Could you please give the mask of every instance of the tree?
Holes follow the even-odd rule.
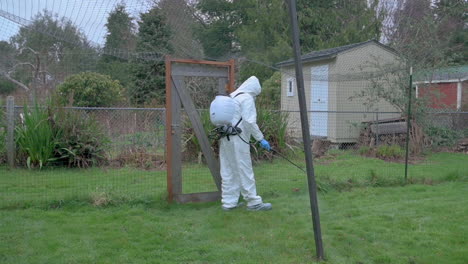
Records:
[[[194,28],[197,23],[197,21],[193,13],[193,9],[186,0],[161,0],[158,5],[162,13],[166,19],[166,23],[171,30],[171,35],[170,44],[173,48],[172,56],[182,58],[191,58],[200,59],[204,57],[203,48],[199,40],[195,37]]]
[[[105,53],[110,55],[105,55],[104,58],[111,60],[116,60],[120,58],[128,59],[128,52],[135,50],[136,42],[135,30],[135,26],[133,22],[133,19],[130,15],[126,10],[124,4],[119,4],[109,15],[107,22],[105,25],[107,29],[108,33],[107,32],[104,48]]]
[[[456,64],[465,65],[468,61],[468,29],[466,26],[466,22],[468,18],[468,13],[465,11],[468,10],[468,2],[465,0],[439,0],[435,2],[434,13],[435,11],[436,20],[439,24],[438,31],[438,36],[443,39],[445,39],[448,45],[445,55],[449,57],[450,62]]]
[[[28,90],[31,86],[35,87],[34,92],[41,89],[45,90],[52,89],[55,85],[63,80],[67,75],[81,71],[89,67],[89,65],[95,63],[94,49],[90,45],[86,38],[71,21],[53,15],[45,9],[42,13],[37,14],[33,20],[29,25],[21,27],[18,33],[11,38],[11,44],[17,49],[16,58],[17,62],[11,71],[16,77],[17,84]]]
[[[146,13],[141,14],[141,21],[138,22],[139,26],[138,39],[136,49],[140,54],[157,54],[156,58],[150,56],[143,57],[134,63],[133,80],[133,84],[131,87],[130,94],[132,102],[139,104],[149,103],[155,100],[158,103],[163,103],[165,99],[165,70],[164,63],[161,61],[164,54],[171,54],[173,50],[170,42],[171,32],[159,7],[156,6]]]
[[[15,57],[16,50],[14,46],[5,41],[0,41],[0,94],[7,94],[12,92],[16,89],[14,76],[11,76],[15,64],[17,63]]]
[[[366,41],[370,39],[379,39],[382,24],[378,9],[378,0],[373,0],[369,1],[363,0],[318,0],[314,1],[298,0],[298,11],[301,34],[301,42],[303,51],[306,52],[328,48],[341,46],[354,43]]]
[[[234,43],[238,42],[237,37],[234,33],[241,23],[240,9],[238,5],[239,1],[218,0],[201,0],[196,7],[199,12],[199,19],[200,25],[195,29],[196,35],[202,44],[206,56],[213,59],[224,57],[228,54],[232,54],[237,52],[239,47]]]
[[[247,59],[241,68],[241,81],[251,75],[255,75],[264,80],[270,78],[274,71],[264,65],[271,65],[292,56],[290,26],[286,3],[281,0],[201,0],[197,7],[202,15],[202,25],[199,29],[199,36],[205,49],[205,54],[212,55],[216,58],[228,56],[240,51]],[[301,43],[304,52],[339,46],[379,38],[382,24],[377,7],[379,1],[355,0],[298,0],[298,12],[301,34]]]
[[[91,72],[85,72],[70,76],[61,84],[57,88],[58,99],[64,104],[82,107],[96,107],[111,106],[123,100],[123,88],[118,81],[112,80],[109,76]]]
[[[264,65],[272,65],[275,63],[286,59],[292,55],[290,27],[286,4],[284,0],[271,0],[251,1],[249,0],[250,4],[244,3],[243,19],[242,24],[236,31],[240,45],[240,49],[243,54],[248,60],[242,64],[240,74],[240,80],[248,79],[251,75],[255,75],[262,80],[266,80],[272,76],[274,70]]]
[[[110,76],[112,79],[119,80],[124,87],[128,87],[131,83],[132,77],[132,64],[129,62],[130,58],[130,54],[134,52],[136,47],[136,42],[135,25],[132,18],[125,8],[124,4],[119,4],[109,15],[107,22],[105,25],[108,31],[104,47],[104,52],[99,61],[97,66],[98,72]]]
[[[414,68],[418,69],[437,68],[445,66],[449,64],[464,64],[467,60],[467,48],[468,30],[466,27],[466,20],[467,16],[465,11],[468,6],[468,3],[464,0],[439,0],[435,1],[427,0],[419,0],[407,1],[399,0],[397,10],[393,16],[393,21],[388,38],[392,46],[401,53]]]

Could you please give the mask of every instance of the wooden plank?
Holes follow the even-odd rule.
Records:
[[[165,70],[166,70],[165,74],[166,96],[166,113],[165,111],[166,116],[165,120],[166,136],[166,154],[165,152],[166,157],[167,175],[167,181],[168,201],[171,202],[173,201],[173,195],[172,172],[172,168],[173,164],[172,159],[172,150],[173,152],[172,143],[173,140],[172,135],[172,103],[171,79],[171,60],[169,56],[166,56],[165,61]]]
[[[181,155],[181,119],[180,112],[181,114],[181,102],[176,92],[173,92],[171,72],[171,68],[170,57],[166,57],[166,131],[166,146],[167,168],[167,178],[168,200],[172,202],[174,195],[182,194],[182,177],[181,164],[182,160]]]
[[[6,111],[7,117],[7,130],[6,141],[7,159],[9,167],[13,168],[15,165],[16,147],[14,138],[15,124],[15,108],[14,97],[12,96],[8,96],[7,99]]]
[[[172,79],[173,85],[179,97],[190,120],[196,135],[199,141],[200,146],[205,157],[209,168],[216,185],[219,191],[221,190],[221,178],[220,173],[219,164],[212,149],[211,150],[211,145],[203,127],[199,114],[196,109],[194,104],[187,92],[185,90],[183,79],[179,77],[173,77]]]
[[[190,64],[194,64],[209,65],[228,66],[232,65],[230,63],[230,62],[209,61],[203,60],[184,59],[177,59],[171,58],[170,61],[173,62]]]
[[[235,61],[236,60],[232,59],[228,62],[230,63],[229,72],[229,84],[227,88],[229,94],[235,91]]]
[[[174,76],[190,76],[207,77],[222,78],[220,77],[229,78],[228,67],[222,67],[210,65],[200,65],[184,64],[176,63],[171,65],[172,69],[171,73],[173,77]]]
[[[181,103],[180,99],[174,88],[172,95],[172,119],[171,126],[172,140],[172,151],[171,155],[172,165],[171,167],[172,171],[172,188],[173,194],[182,194],[182,148],[181,144],[182,138],[181,115]]]
[[[393,134],[406,133],[407,127],[407,126],[406,122],[395,122],[393,123],[389,123],[375,124],[371,125],[371,132],[375,134],[378,132],[379,135]]]
[[[203,193],[199,193],[183,194],[175,195],[175,200],[180,203],[197,202],[209,202],[216,201],[220,200],[221,196],[220,192],[201,192]]]

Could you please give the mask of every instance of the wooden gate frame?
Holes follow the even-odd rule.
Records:
[[[168,201],[173,202],[174,200],[181,203],[215,201],[220,199],[221,185],[221,179],[218,160],[217,160],[207,136],[203,128],[199,114],[190,96],[185,89],[185,84],[183,80],[184,76],[194,76],[218,78],[218,92],[221,94],[228,94],[234,91],[234,60],[224,62],[181,59],[176,59],[166,56],[165,60],[166,74],[165,78],[166,86],[166,155]],[[188,115],[197,137],[218,191],[214,192],[208,192],[183,194],[182,191],[181,128],[181,113],[182,105]]]

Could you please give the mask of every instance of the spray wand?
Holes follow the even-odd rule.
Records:
[[[276,150],[272,148],[271,147],[271,151],[274,153],[278,156],[284,159],[302,171],[307,174],[307,172],[302,168],[290,160],[282,154]]]

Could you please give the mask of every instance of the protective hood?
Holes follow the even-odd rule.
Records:
[[[231,94],[232,97],[236,96],[239,93],[248,93],[254,97],[259,95],[261,92],[261,87],[258,78],[254,76],[252,76],[245,81],[244,81],[238,89]]]

